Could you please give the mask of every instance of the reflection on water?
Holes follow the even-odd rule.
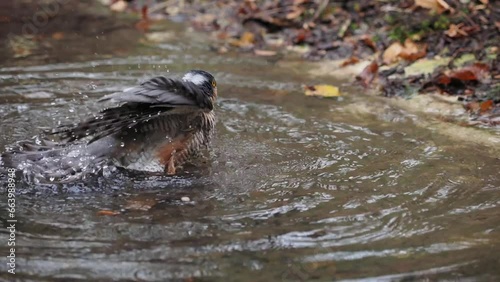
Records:
[[[17,249],[18,276],[37,280],[42,278],[69,279],[163,281],[168,278],[219,277],[234,281],[293,281],[347,279],[407,280],[472,278],[482,280],[494,280],[499,277],[500,223],[500,161],[480,148],[455,143],[430,130],[415,127],[412,120],[417,118],[383,106],[354,90],[341,101],[306,98],[300,92],[300,85],[309,81],[296,70],[282,69],[265,61],[249,57],[219,57],[200,44],[186,48],[146,49],[131,57],[25,67],[5,67],[0,70],[0,112],[2,116],[0,144],[5,145],[34,136],[43,127],[76,121],[98,110],[97,98],[157,74],[181,75],[186,69],[201,68],[215,73],[219,84],[218,126],[210,161],[174,178],[142,175],[122,171],[103,176],[91,183],[79,183],[58,187],[24,187],[17,197],[18,234]],[[374,114],[346,110],[355,107],[383,109]],[[98,211],[108,209],[122,212],[115,216],[99,216]],[[1,200],[0,209],[5,210],[7,201]],[[0,235],[4,238],[9,235],[2,228]],[[7,254],[7,246],[0,246],[2,253]]]

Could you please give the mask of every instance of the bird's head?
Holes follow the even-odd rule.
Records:
[[[183,81],[190,82],[196,85],[202,89],[206,95],[210,96],[210,97],[214,102],[217,97],[217,84],[215,79],[213,75],[205,71],[201,70],[191,70],[182,77]]]

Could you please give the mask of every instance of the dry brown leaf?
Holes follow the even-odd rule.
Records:
[[[364,68],[362,72],[358,75],[357,74],[356,79],[362,83],[365,87],[369,86],[374,80],[376,77],[378,73],[378,65],[376,61],[373,61],[373,62]]]
[[[404,48],[402,44],[398,42],[396,42],[392,44],[384,51],[383,56],[383,62],[386,64],[390,64],[396,61],[399,55],[402,51]]]
[[[359,62],[359,58],[358,58],[354,56],[351,57],[347,59],[343,62],[342,63],[340,66],[343,67],[350,65],[355,64]]]
[[[451,79],[448,75],[444,74],[439,75],[436,79],[436,83],[438,84],[447,85],[450,83],[451,83]]]
[[[272,50],[265,50],[257,49],[253,51],[255,52],[254,53],[259,56],[273,56],[277,54],[277,52]]]
[[[471,82],[477,82],[486,83],[491,79],[491,74],[489,70],[489,66],[483,63],[477,62],[473,64],[454,71],[449,71],[440,74],[433,78],[431,83],[436,86],[440,91],[455,94],[458,90],[463,90],[462,94],[470,96],[474,94],[474,90],[467,87]],[[476,112],[480,105],[476,104],[470,103],[465,106],[467,110],[474,111]],[[481,106],[483,111],[487,110],[487,104]]]
[[[457,38],[469,36],[471,34],[475,32],[480,31],[480,25],[466,26],[462,23],[461,23],[457,25],[451,24],[449,28],[445,33],[448,36],[452,38]]]
[[[145,4],[141,9],[141,13],[142,17],[140,21],[136,23],[135,27],[140,31],[146,32],[149,30],[151,23],[150,19],[149,21],[148,10],[148,8]]]
[[[461,29],[464,25],[465,24],[461,23],[457,25],[453,24],[450,24],[449,29],[445,31],[445,34],[450,37],[453,38],[464,37],[469,35],[464,31]]]
[[[234,46],[242,48],[246,48],[253,47],[255,40],[255,36],[253,33],[249,32],[244,32],[240,37],[239,39],[232,39],[229,43]]]
[[[431,10],[436,12],[440,14],[444,12],[444,11],[451,10],[451,8],[445,0],[415,0],[415,4],[416,6]]]
[[[423,57],[427,54],[426,50],[428,45],[422,44],[418,44],[414,42],[410,39],[406,39],[404,45],[404,46],[398,42],[392,44],[384,51],[383,56],[383,62],[386,64],[390,64],[396,62],[400,58],[409,61],[414,61]]]
[[[445,0],[437,0],[438,3],[442,9],[447,10],[452,10],[452,9],[449,5]]]
[[[304,11],[304,9],[299,7],[295,7],[294,10],[286,15],[286,19],[291,20],[293,20],[299,17]]]
[[[399,53],[399,57],[405,60],[410,61],[414,61],[423,57],[427,54],[426,50],[428,45],[424,44],[417,44],[410,39],[406,39],[404,44],[404,48],[400,54]]]
[[[364,44],[369,47],[374,51],[377,51],[377,48],[375,43],[370,36],[366,35],[363,35],[361,39]]]
[[[493,108],[494,104],[493,100],[489,100],[482,102],[480,105],[480,113],[483,114],[487,112]]]
[[[451,72],[451,73],[447,75],[451,78],[457,79],[463,81],[478,81],[483,82],[489,79],[489,66],[483,63],[481,63],[477,62],[472,65],[464,67],[461,69]]]
[[[307,29],[302,29],[298,30],[294,39],[294,42],[297,44],[302,43],[308,38],[311,36],[311,31]]]
[[[466,110],[466,111],[474,113],[474,112],[478,112],[480,109],[481,108],[479,103],[475,101],[471,102],[470,102],[464,105],[464,107]]]
[[[421,7],[427,9],[434,10],[438,10],[439,6],[439,5],[437,2],[437,0],[415,0],[415,5],[419,7]]]

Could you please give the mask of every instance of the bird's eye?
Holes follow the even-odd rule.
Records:
[[[217,85],[216,81],[212,81],[212,86],[214,87],[218,86]]]

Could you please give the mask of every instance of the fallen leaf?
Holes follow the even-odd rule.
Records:
[[[480,104],[478,102],[474,101],[472,102],[470,102],[464,105],[464,107],[466,110],[466,111],[474,113],[480,110]]]
[[[56,40],[60,40],[64,38],[64,36],[65,36],[63,32],[56,32],[54,33],[53,33],[51,37],[52,37],[52,39]]]
[[[294,7],[293,11],[289,13],[286,15],[286,19],[291,20],[298,18],[304,11],[304,8],[298,7]]]
[[[135,24],[135,28],[140,31],[145,32],[147,32],[149,30],[150,26],[150,21],[142,19],[140,21]]]
[[[147,211],[157,204],[157,201],[153,198],[145,198],[143,199],[132,199],[128,200],[126,204],[125,209],[129,210],[138,211]]]
[[[384,51],[383,56],[383,62],[388,65],[396,62],[400,58],[409,61],[414,61],[423,57],[427,54],[426,50],[428,45],[424,44],[418,44],[414,42],[410,39],[406,39],[403,46],[399,41],[392,44]]]
[[[470,86],[474,86],[474,83],[488,83],[491,79],[491,74],[489,70],[489,66],[486,64],[478,62],[475,63],[456,70],[439,73],[433,76],[429,82],[425,83],[424,88],[427,86],[436,86],[441,92],[445,92],[449,94],[460,94],[470,96],[474,95],[474,89],[470,88]],[[466,109],[471,109],[475,105],[471,104]]]
[[[399,57],[405,60],[410,61],[414,61],[423,57],[427,54],[426,50],[428,45],[424,44],[417,44],[411,40],[410,39],[406,39],[404,44],[404,48],[400,54],[399,53]]]
[[[474,81],[487,82],[485,81],[489,79],[489,66],[483,63],[475,62],[477,63],[471,64],[473,65],[466,66],[461,69],[451,72],[447,75],[451,78],[457,79],[463,81]]]
[[[113,216],[118,215],[121,213],[118,211],[106,210],[102,210],[97,212],[97,215],[104,216]]]
[[[359,62],[359,58],[358,58],[354,56],[351,57],[347,59],[343,62],[342,62],[340,66],[343,67],[350,65],[355,64]]]
[[[376,61],[373,61],[373,62],[364,68],[362,72],[358,75],[357,74],[356,79],[359,81],[366,87],[371,84],[376,77],[378,73],[378,65]]]
[[[448,36],[452,38],[455,38],[468,36],[468,34],[464,31],[461,29],[464,25],[465,24],[461,23],[457,25],[453,24],[450,24],[449,28],[444,33]]]
[[[253,51],[255,52],[254,53],[259,56],[273,56],[277,54],[277,52],[272,50],[265,50],[257,49]]]
[[[116,12],[121,12],[125,11],[128,6],[128,3],[125,1],[121,0],[116,2],[112,4],[111,3],[110,9],[111,11]]]
[[[37,42],[34,38],[33,36],[9,36],[8,39],[7,44],[10,48],[14,55],[12,56],[15,58],[20,58],[27,57],[33,54],[38,47]]]
[[[249,32],[244,32],[240,37],[239,39],[231,39],[229,43],[234,46],[242,48],[246,48],[253,47],[255,40],[255,36],[253,33]]]
[[[442,74],[437,77],[436,81],[438,84],[447,85],[451,83],[451,79],[448,75],[444,74]]]
[[[374,51],[378,50],[377,49],[376,45],[372,38],[370,36],[366,35],[365,35],[361,37],[361,39],[363,43]]]
[[[299,44],[305,42],[307,38],[309,38],[311,35],[311,31],[307,29],[302,29],[298,30],[294,39],[294,43],[297,44]]]
[[[148,7],[145,5],[144,5],[141,10],[141,13],[142,17],[140,21],[136,23],[135,28],[140,31],[146,32],[149,30],[151,23],[150,19],[149,21],[148,11]]]
[[[480,113],[483,114],[487,112],[493,108],[494,104],[493,100],[489,100],[482,102],[480,105]]]
[[[181,7],[174,5],[170,5],[166,7],[165,12],[170,16],[174,16],[178,15],[181,11]]]
[[[466,26],[462,23],[458,24],[459,25],[451,24],[449,27],[444,33],[448,36],[452,38],[457,38],[469,36],[471,34],[475,32],[480,31],[480,27],[477,25],[470,26]]]
[[[444,12],[444,11],[451,10],[451,8],[448,3],[444,0],[415,0],[415,5],[422,8],[429,9],[440,14]]]
[[[341,95],[338,87],[336,87],[331,85],[327,85],[323,84],[323,85],[304,86],[305,94],[307,96],[331,97],[337,97]]]
[[[398,57],[398,56],[402,51],[404,48],[402,44],[398,42],[396,42],[392,44],[384,51],[383,56],[383,62],[388,65],[396,61]]]

